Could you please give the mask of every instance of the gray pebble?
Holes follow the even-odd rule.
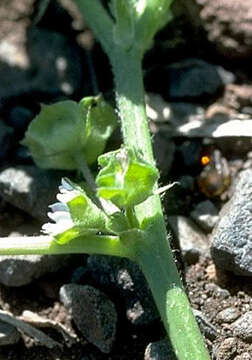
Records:
[[[2,321],[0,321],[0,346],[8,345],[12,345],[18,343],[19,339],[20,339],[20,335],[16,328],[13,326],[9,324]]]
[[[58,270],[63,266],[69,263],[70,256],[66,255],[25,255],[11,256],[0,256],[0,283],[1,283],[7,286],[11,286],[16,287],[26,285],[38,278],[47,273],[54,272]],[[8,238],[5,239],[8,241]]]
[[[114,304],[111,301],[105,294],[93,287],[87,285],[85,286],[73,284],[66,284],[60,288],[60,298],[64,305],[69,311],[74,321],[78,328],[88,341],[99,348],[104,353],[109,353],[111,350],[115,339],[116,331],[117,315]]]
[[[192,263],[197,261],[200,255],[209,256],[209,245],[208,240],[206,236],[190,219],[183,216],[170,216],[167,218],[169,225],[170,223],[171,228],[179,242],[180,247],[185,260],[188,263]]]
[[[252,169],[248,169],[240,173],[233,195],[229,202],[222,209],[219,216],[220,220],[213,231],[211,248],[211,252],[214,262],[220,267],[226,270],[230,270],[239,275],[252,276],[252,234],[251,230],[252,226]]]
[[[169,344],[166,340],[161,340],[163,341],[154,342],[149,344],[146,349],[145,352],[144,356],[144,360],[175,360],[175,356],[174,356]]]
[[[58,190],[58,186],[60,185],[63,173],[59,171],[48,171],[40,169],[34,166],[18,166],[4,169],[0,174],[0,196],[6,201],[29,214],[33,217],[43,222],[47,222],[48,220],[47,214],[49,205],[56,202],[56,194]]]
[[[209,200],[205,200],[197,204],[197,205],[194,209],[190,214],[193,220],[204,230],[208,232],[209,232],[213,229],[216,224],[218,220],[218,211],[214,204]]]
[[[252,342],[252,311],[249,311],[243,315],[237,320],[232,324],[232,328],[234,332],[234,334],[243,340],[247,342]]]
[[[217,315],[217,321],[220,323],[231,323],[235,321],[240,315],[240,314],[239,310],[234,307],[230,307],[220,311]]]
[[[90,271],[95,282],[99,288],[107,289],[112,292],[116,291],[121,299],[121,304],[129,321],[135,325],[145,325],[150,323],[159,317],[153,298],[145,279],[141,271],[137,265],[127,259],[115,257],[96,255],[91,255],[88,259],[88,270]]]

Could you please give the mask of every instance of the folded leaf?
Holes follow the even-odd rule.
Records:
[[[96,182],[98,186],[97,190],[98,196],[111,201],[120,208],[127,208],[132,207],[146,200],[153,192],[153,188],[158,178],[158,173],[157,169],[145,161],[131,149],[124,148],[102,155],[98,159],[98,163],[102,168],[97,177]]]
[[[103,153],[106,143],[106,142],[118,124],[118,120],[113,108],[100,96],[96,97],[89,97],[85,98],[80,101],[80,107],[85,115],[87,110],[86,123],[86,139],[85,143],[84,148],[85,159],[88,164],[94,163],[99,155]]]
[[[83,99],[78,103],[69,100],[56,103],[52,105],[42,105],[41,111],[34,119],[31,123],[21,144],[28,146],[31,152],[33,158],[37,165],[43,168],[66,169],[72,170],[77,168],[82,157],[86,163],[90,164],[96,161],[98,155],[103,152],[107,140],[116,126],[117,121],[116,116],[111,106],[104,101],[101,97],[89,97]]]

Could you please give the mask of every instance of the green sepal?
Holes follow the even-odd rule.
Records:
[[[128,222],[126,217],[122,212],[118,211],[108,216],[108,220],[106,225],[108,230],[118,235],[119,235],[123,232],[128,230],[129,228]]]
[[[172,14],[170,8],[171,4],[173,0],[146,0],[138,1],[140,0],[135,0],[138,6],[136,4],[136,15],[138,19],[136,27],[136,34],[135,39],[136,41],[142,49],[144,51],[150,47],[153,38],[158,31],[168,22],[172,19]],[[140,4],[143,3],[143,6]]]
[[[72,228],[65,230],[65,231],[54,236],[54,240],[55,239],[57,243],[61,244],[65,244],[69,242],[75,238],[79,237],[81,234],[80,229],[77,227],[72,227]]]
[[[29,147],[32,156],[37,165],[43,168],[48,168],[72,170],[79,168],[79,161],[83,158],[87,164],[91,164],[96,161],[98,155],[102,153],[105,147],[106,141],[114,129],[117,123],[117,119],[112,107],[108,104],[100,97],[90,97],[82,99],[79,103],[69,100],[63,101],[50,105],[42,105],[40,113],[35,117],[29,126],[21,143]]]
[[[126,148],[122,148],[122,149],[101,155],[98,159],[98,163],[102,167],[96,179],[98,196],[111,201],[119,208],[130,208],[146,200],[153,192],[153,188],[158,178],[158,172],[156,168],[145,161],[132,149]]]
[[[100,209],[83,193],[73,199],[67,203],[70,213],[72,219],[75,225],[90,232],[106,231],[106,216],[104,212]]]
[[[116,44],[123,46],[123,42],[125,42],[125,49],[129,48],[129,45],[133,45],[134,47],[139,49],[142,53],[150,47],[152,40],[155,35],[166,23],[172,19],[172,15],[170,7],[172,0],[112,0],[111,7],[116,22],[114,26],[114,40]]]
[[[100,154],[102,154],[105,148],[106,142],[118,124],[118,120],[113,108],[104,100],[102,96],[95,97],[89,97],[85,98],[80,101],[80,106],[84,114],[87,113],[86,122],[86,126],[85,130],[86,134],[86,139],[84,147],[85,160],[87,164],[91,164],[95,162]]]

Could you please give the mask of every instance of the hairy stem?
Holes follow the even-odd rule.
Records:
[[[160,199],[159,196],[155,195],[136,207],[136,215],[139,222],[145,230],[145,240],[139,244],[137,250],[137,261],[141,267],[151,289],[165,327],[170,339],[176,355],[179,360],[209,360],[209,356],[206,349],[190,305],[184,290],[175,264],[167,237]],[[141,56],[137,53],[118,50],[110,55],[115,77],[116,93],[117,104],[121,121],[124,143],[128,146],[134,147],[137,151],[141,152],[147,161],[154,164],[150,134],[145,109],[143,79],[141,65]]]
[[[99,39],[105,51],[108,53],[112,50],[114,45],[112,41],[113,36],[112,35],[113,21],[112,19],[104,8],[100,0],[75,0],[75,2],[78,6],[84,17],[88,22],[93,31],[95,36]]]
[[[81,253],[109,255],[123,257],[127,257],[134,260],[135,256],[130,249],[121,242],[118,236],[100,235],[88,235],[90,236],[76,238],[65,244],[58,244],[53,237],[49,236],[14,237],[0,238],[0,255],[21,255],[36,254],[41,255],[48,254],[52,255]]]

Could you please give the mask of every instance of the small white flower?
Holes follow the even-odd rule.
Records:
[[[67,230],[74,226],[67,204],[70,201],[78,195],[79,195],[78,191],[73,188],[70,183],[69,183],[64,179],[62,179],[62,183],[59,187],[60,192],[57,196],[57,198],[60,202],[55,203],[49,206],[51,211],[48,212],[48,216],[54,223],[49,222],[42,226],[42,232],[54,236],[61,233]]]

